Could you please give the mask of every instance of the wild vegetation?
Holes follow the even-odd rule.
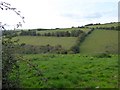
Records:
[[[71,54],[63,55],[65,54],[59,55],[61,54],[30,54],[28,55],[24,55],[24,57],[26,60],[28,59],[40,69],[41,69],[44,77],[46,81],[45,83],[40,83],[40,81],[39,77],[36,76],[36,72],[35,70],[31,70],[32,68],[24,62],[22,61],[19,62],[20,70],[20,86],[23,88],[118,88],[118,56],[116,55],[110,55],[109,57],[104,55],[99,56],[97,55],[93,56],[89,55]],[[11,79],[15,78],[13,77],[14,73],[12,73],[10,79]]]
[[[2,76],[2,78],[0,78],[0,89],[4,89],[15,88],[21,87],[19,85],[19,65],[17,63],[19,59],[20,56],[17,54],[15,50],[20,49],[16,46],[20,45],[15,41],[15,42],[11,40],[12,37],[9,33],[6,37],[6,35],[3,36],[2,34],[2,30],[6,30],[6,28],[5,28],[7,24],[3,22],[0,22],[0,40],[1,48],[0,46],[1,51],[0,54],[1,58],[0,59],[0,64],[2,61],[2,65],[0,67],[0,76]],[[4,2],[1,1],[0,4],[0,9],[3,10],[10,10],[16,13],[22,20],[24,23],[24,18],[17,9],[12,7],[11,4]],[[12,73],[13,70],[16,70],[16,72],[14,76],[15,76],[14,79],[10,80],[9,78],[9,74]],[[17,28],[21,26],[22,25],[20,21],[17,25],[16,23],[16,26]]]

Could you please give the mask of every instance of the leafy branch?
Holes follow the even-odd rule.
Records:
[[[16,15],[18,15],[22,20],[22,22],[21,22],[18,22],[16,25],[17,28],[22,27],[22,23],[23,22],[24,23],[25,23],[25,19],[24,21],[25,17],[23,16],[22,16],[20,11],[15,8],[11,6],[11,4],[4,2],[1,1],[0,4],[0,9],[3,10],[10,10],[16,13]],[[8,24],[2,24],[2,22],[0,22],[0,28],[4,30],[5,30],[5,26]]]

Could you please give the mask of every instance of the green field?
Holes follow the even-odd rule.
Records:
[[[85,38],[84,42],[81,43],[80,48],[80,53],[84,54],[88,54],[92,53],[90,54],[98,53],[102,53],[107,51],[111,53],[115,53],[113,54],[117,53],[118,49],[118,31],[112,30],[94,30],[92,33]],[[19,36],[14,38],[15,39],[19,39],[20,41],[18,42],[23,43],[25,43],[31,45],[42,45],[44,46],[48,44],[52,46],[58,45],[62,45],[63,48],[68,49],[69,49],[76,44],[77,38],[78,37],[50,37],[46,36],[48,37],[44,36]],[[39,31],[42,32],[48,32],[46,31]],[[54,31],[53,29],[52,31]]]
[[[91,30],[88,28],[66,28],[64,29],[59,29],[53,30],[53,29],[41,31],[38,31],[36,32],[42,34],[47,33],[58,32],[69,31],[70,32],[74,30],[81,30],[87,33],[87,32]]]
[[[85,41],[81,44],[80,48],[80,52],[85,54],[90,53],[88,54],[93,53],[101,53],[107,51],[111,52],[112,53],[117,53],[118,49],[118,31],[110,30],[95,30],[91,33],[93,34],[91,34],[87,37],[86,37]]]
[[[35,54],[30,55],[26,55],[25,54],[24,59],[29,59],[32,64],[34,64],[38,65],[38,68],[42,70],[43,76],[45,78],[47,78],[47,82],[41,84],[39,83],[40,81],[39,77],[35,76],[36,71],[33,68],[30,72],[29,70],[32,69],[26,63],[22,61],[18,64],[20,64],[20,83],[21,87],[26,88],[45,88],[43,87],[52,88],[98,88],[117,88],[118,86],[118,59],[117,55],[111,55],[111,57],[109,58],[101,58],[90,56],[83,55],[77,54],[67,55],[53,54],[55,55],[50,54],[46,54],[42,55],[38,54],[34,55]],[[13,76],[11,73],[11,78],[13,78]]]
[[[97,25],[86,26],[89,27],[93,28],[100,27],[114,27],[112,26],[117,27],[118,25],[118,23],[117,22],[113,23],[109,23]]]
[[[15,37],[14,40],[20,39],[18,40],[20,40],[19,43],[25,43],[31,45],[47,45],[48,44],[52,46],[58,45],[62,45],[63,48],[68,49],[74,45],[75,43],[76,45],[76,42],[77,38],[75,37],[51,37],[37,36],[17,36],[19,37]]]

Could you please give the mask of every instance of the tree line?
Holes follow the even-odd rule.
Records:
[[[93,29],[97,29],[110,30],[120,30],[118,28],[120,27],[118,26],[114,27],[116,26],[112,26],[110,27],[97,27]]]
[[[72,30],[71,32],[69,31],[62,31],[50,32],[46,32],[42,34],[40,33],[35,33],[37,32],[33,30],[23,31],[23,29],[19,35],[22,36],[49,36],[62,37],[78,37],[79,35],[80,34],[85,33],[81,30]]]
[[[77,54],[75,53],[80,53],[80,47],[81,43],[85,40],[86,37],[94,31],[94,29],[92,29],[86,33],[84,33],[78,36],[77,39],[76,44],[73,46],[72,46],[70,50],[74,53]]]

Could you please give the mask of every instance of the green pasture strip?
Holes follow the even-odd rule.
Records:
[[[25,43],[31,45],[41,45],[39,46],[44,45],[42,46],[47,45],[48,45],[48,44],[52,46],[59,45],[64,46],[62,47],[68,49],[74,45],[75,45],[77,38],[75,37],[51,37],[37,36],[17,36],[19,37],[15,37],[14,40],[15,40],[19,39],[20,41],[18,42],[23,43]]]
[[[94,28],[99,27],[117,27],[118,25],[118,23],[108,23],[106,24],[95,25],[87,26],[88,27]]]
[[[36,32],[41,34],[48,33],[58,32],[62,32],[65,31],[63,32],[67,31],[72,32],[70,31],[77,30],[81,30],[85,32],[87,32],[91,30],[88,28],[64,28],[66,29],[62,29],[52,30],[53,29],[42,31],[36,31]]]
[[[108,51],[111,53],[117,53],[118,49],[118,31],[110,30],[95,30],[91,33],[93,34],[91,34],[87,37],[86,37],[85,41],[81,44],[80,48],[80,52],[83,53],[92,53],[90,54],[96,53],[100,53]]]

